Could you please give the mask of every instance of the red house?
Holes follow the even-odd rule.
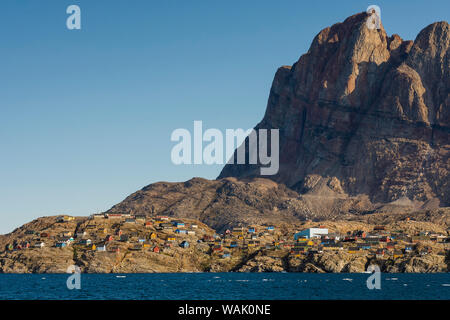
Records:
[[[157,253],[161,252],[160,251],[159,247],[155,246],[153,249],[153,252]]]

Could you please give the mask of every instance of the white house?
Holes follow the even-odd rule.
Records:
[[[308,239],[311,238],[321,237],[323,235],[327,235],[328,233],[328,229],[324,228],[310,228],[303,230],[294,234],[294,238],[296,241],[299,237],[300,238],[304,237]]]
[[[100,245],[96,247],[96,251],[106,251],[106,245]]]
[[[37,248],[42,248],[46,245],[45,244],[44,242],[39,242],[35,244],[34,247]]]

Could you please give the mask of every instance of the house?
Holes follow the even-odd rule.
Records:
[[[174,237],[167,237],[166,241],[170,241],[168,242],[172,241],[172,242],[176,241],[176,238]]]
[[[150,239],[154,240],[155,239],[157,238],[157,234],[152,232],[150,235]]]
[[[145,221],[146,219],[146,215],[144,214],[137,214],[139,215],[135,215],[135,220],[138,221]]]
[[[195,229],[199,227],[198,226],[197,224],[193,224],[192,223],[191,228]]]
[[[343,245],[340,243],[334,243],[330,244],[323,244],[322,247],[324,251],[341,250],[343,250]]]
[[[371,244],[367,243],[361,243],[363,244],[358,244],[358,247],[362,250],[370,250],[371,248]]]
[[[35,233],[35,231],[33,230],[26,230],[25,233],[25,235],[34,235]]]
[[[367,235],[365,231],[361,230],[358,230],[353,233],[356,237],[361,238],[365,238],[366,236]]]
[[[189,235],[195,235],[196,234],[195,231],[191,230],[188,230],[187,233]]]
[[[175,233],[180,234],[187,234],[187,230],[180,229],[176,229],[175,232]]]
[[[164,221],[168,221],[169,219],[169,217],[167,216],[157,216],[156,219]]]
[[[124,215],[121,213],[108,213],[104,215],[106,216],[104,217],[107,217],[109,219],[119,219],[123,217]]]
[[[160,223],[159,226],[163,229],[172,229],[173,227],[174,226],[170,223]]]
[[[105,214],[101,213],[97,214],[93,214],[89,217],[92,219],[97,219],[106,218]]]
[[[152,226],[152,223],[147,221],[147,222],[144,223],[144,227],[148,228]]]
[[[394,258],[398,258],[403,257],[403,252],[400,250],[394,250],[393,256]]]
[[[73,237],[61,237],[60,240],[61,242],[65,242],[67,245],[71,245],[69,244],[74,241]]]
[[[182,241],[180,245],[180,247],[184,248],[188,248],[189,246],[189,242],[185,241]]]
[[[394,249],[396,244],[392,242],[390,242],[386,244],[386,248],[390,250]]]
[[[86,245],[91,245],[92,241],[91,239],[83,239],[79,241],[79,244]]]
[[[255,233],[256,231],[257,230],[253,227],[249,228],[248,228],[247,232],[250,233]]]
[[[405,253],[409,253],[413,251],[414,247],[413,249],[413,246],[409,245],[405,245],[404,251]]]
[[[269,231],[274,231],[275,229],[275,227],[273,226],[268,226],[267,229]]]
[[[244,228],[240,227],[235,227],[234,229],[233,227],[232,234],[236,236],[241,235],[245,234],[244,233]]]
[[[95,244],[92,244],[90,248],[92,251],[95,251],[97,247],[96,246]]]
[[[255,241],[249,241],[247,245],[247,247],[254,247],[256,245]]]
[[[108,229],[104,227],[98,229],[98,233],[101,233],[106,234],[108,231]]]
[[[180,221],[176,221],[172,222],[173,226],[178,227],[183,227],[185,226],[184,222]]]
[[[223,253],[221,257],[223,259],[232,257],[231,256],[231,254],[229,253]]]
[[[310,228],[303,230],[294,234],[294,240],[296,240],[303,237],[308,239],[312,238],[321,237],[321,235],[325,235],[328,234],[328,229],[324,228]]]
[[[143,243],[147,240],[144,238],[139,238],[138,241],[139,243]]]
[[[61,223],[72,221],[74,220],[74,217],[69,216],[65,215],[63,216],[61,216],[57,218],[57,222],[63,222]]]
[[[136,222],[137,221],[133,218],[126,218],[125,221],[125,223],[135,224]]]
[[[129,236],[127,235],[121,235],[120,237],[120,241],[123,242],[128,242],[129,240]]]
[[[172,247],[172,243],[170,242],[165,242],[164,245],[165,248],[171,248]]]
[[[55,247],[60,248],[62,248],[67,246],[66,242],[57,242],[55,245]]]
[[[208,235],[204,235],[203,237],[203,241],[207,242],[211,242],[215,240],[214,239],[212,236]]]
[[[359,247],[349,247],[348,249],[348,253],[353,253],[351,254],[356,253],[361,249]]]
[[[238,243],[236,241],[232,241],[229,246],[230,248],[234,248],[238,247]]]
[[[101,244],[96,247],[96,251],[103,252],[107,251],[106,250],[106,246],[105,244]]]
[[[159,253],[160,251],[159,247],[157,246],[156,246],[151,250],[155,253]]]
[[[63,237],[69,237],[73,234],[69,231],[64,231],[60,233],[60,236]]]
[[[385,254],[385,250],[383,249],[378,249],[376,252],[376,258],[379,259],[383,258]]]

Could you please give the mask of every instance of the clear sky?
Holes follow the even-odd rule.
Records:
[[[325,1],[251,0],[203,1],[109,0],[1,0],[0,9],[0,233],[9,232],[24,223],[40,216],[61,214],[84,215],[106,210],[143,186],[158,181],[182,181],[198,176],[213,179],[219,174],[221,166],[195,165],[173,166],[169,154],[175,143],[170,141],[171,132],[178,127],[192,130],[194,120],[202,120],[204,128],[251,128],[262,119],[275,70],[282,65],[291,65],[307,50],[313,38],[321,29],[375,4],[381,8],[381,17],[388,34],[397,33],[405,39],[413,39],[422,28],[435,21],[449,20],[450,1]],[[82,29],[69,31],[66,27],[66,8],[72,4],[80,5]]]

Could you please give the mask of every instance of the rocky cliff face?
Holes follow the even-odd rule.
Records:
[[[267,177],[303,193],[327,192],[337,195],[368,195],[372,202],[389,202],[402,199],[431,203],[435,206],[450,206],[450,170],[450,125],[449,24],[445,22],[434,23],[421,31],[414,42],[402,40],[398,35],[388,36],[383,28],[370,30],[366,25],[368,14],[362,13],[347,18],[343,23],[338,23],[321,31],[314,39],[309,50],[292,67],[284,66],[278,69],[274,78],[264,119],[254,128],[280,128],[280,169],[277,175]],[[259,165],[226,165],[219,177],[254,177],[260,174]]]

